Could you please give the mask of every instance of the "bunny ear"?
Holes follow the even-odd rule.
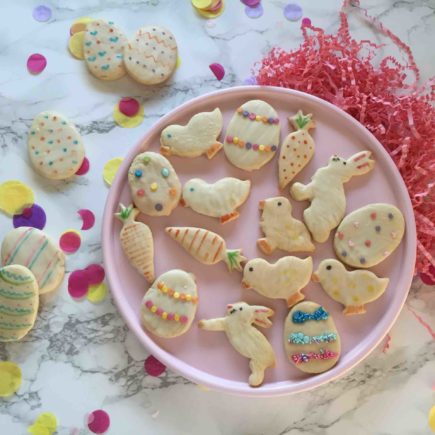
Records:
[[[375,161],[370,159],[371,153],[370,151],[362,151],[352,156],[348,159],[348,163],[354,168],[357,174],[364,174],[370,171],[374,167]]]
[[[254,319],[253,323],[257,326],[265,328],[270,328],[268,327],[272,326],[272,322],[268,319],[268,317],[273,316],[274,312],[272,309],[262,306],[253,306],[254,312]]]

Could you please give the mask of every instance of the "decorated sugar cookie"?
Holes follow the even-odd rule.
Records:
[[[38,284],[33,274],[28,269],[23,266],[17,265],[11,265],[0,268],[0,342],[7,342],[19,340],[25,336],[33,327],[36,319],[39,303]]]
[[[399,245],[403,237],[405,229],[405,222],[401,211],[396,207],[390,204],[374,203],[363,207],[354,211],[346,216],[342,221],[337,229],[334,239],[334,248],[337,256],[344,263],[350,266],[358,268],[368,268],[377,265],[389,256]]]
[[[337,156],[332,156],[329,161],[328,166],[320,168],[315,172],[309,184],[305,185],[301,183],[294,183],[291,188],[290,192],[293,198],[298,201],[309,200],[311,203],[309,207],[304,210],[304,221],[312,235],[314,240],[320,243],[325,242],[328,238],[331,230],[338,226],[344,216],[346,207],[346,200],[344,188],[343,184],[347,182],[354,176],[359,176],[368,173],[373,169],[375,162],[370,158],[371,152],[367,151],[363,151],[355,154],[346,160]]]
[[[315,144],[313,139],[309,133],[309,130],[315,127],[315,123],[312,119],[312,114],[304,115],[300,109],[297,114],[289,119],[296,131],[289,134],[284,140],[281,146],[279,158],[279,188],[284,189],[291,181],[308,163],[314,154],[315,148]]]
[[[130,263],[139,273],[145,277],[148,282],[153,282],[155,278],[154,273],[154,249],[152,232],[146,224],[135,220],[140,211],[131,205],[127,207],[120,204],[120,212],[116,213],[116,217],[122,221],[123,225],[120,235],[121,246]]]
[[[313,266],[311,256],[305,259],[289,256],[279,258],[277,262],[272,264],[261,258],[252,259],[245,264],[243,275],[242,286],[247,289],[252,288],[263,296],[275,299],[285,299],[289,307],[301,301],[306,297],[300,291],[310,282]]]
[[[39,294],[48,293],[58,288],[62,281],[65,273],[65,258],[63,253],[49,237],[43,232],[35,228],[27,227],[20,227],[12,230],[6,234],[1,246],[1,265],[5,266],[13,264],[25,266],[32,272],[38,282],[39,290]]]
[[[223,224],[238,218],[240,213],[236,209],[244,203],[248,197],[250,192],[251,183],[248,179],[243,181],[232,177],[226,177],[212,184],[207,183],[203,180],[197,178],[189,180],[184,186],[183,190],[181,203],[186,206],[190,207],[195,211],[204,215],[219,218],[221,223]]]
[[[226,156],[231,163],[237,167],[245,170],[250,171],[260,168],[271,160],[278,149],[280,137],[280,128],[278,115],[274,108],[266,102],[259,100],[250,100],[239,107],[229,123],[226,133],[224,145],[224,149]]]
[[[247,259],[242,255],[242,249],[231,250],[227,249],[225,241],[222,237],[215,233],[206,229],[191,227],[168,227],[164,230],[172,239],[176,241],[191,255],[200,262],[207,265],[213,265],[223,260],[230,271],[235,270],[242,271],[241,263]]]
[[[294,364],[298,369],[304,372],[313,374],[325,372],[334,366],[340,357],[341,347],[340,337],[331,315],[321,306],[313,302],[307,301],[303,301],[292,308],[285,320],[284,329],[284,347],[290,362]]]
[[[267,368],[275,366],[276,359],[275,354],[271,345],[267,339],[254,325],[259,327],[268,328],[273,325],[269,319],[274,313],[272,309],[262,306],[253,306],[243,302],[239,302],[227,305],[227,311],[225,317],[199,321],[199,328],[210,331],[224,331],[230,343],[238,353],[250,360],[249,365],[251,373],[249,377],[249,385],[253,387],[259,386],[263,383],[264,377],[264,373]]]
[[[138,82],[147,85],[152,85],[161,83],[167,80],[172,74],[176,68],[177,56],[177,44],[175,38],[171,32],[165,28],[156,26],[147,26],[138,30],[133,38],[126,45],[124,51],[124,58],[125,66],[129,75]]]
[[[196,313],[198,301],[197,288],[194,275],[179,269],[175,269],[164,273],[158,277],[146,293],[143,299],[141,310],[141,318],[142,324],[147,330],[160,337],[167,338],[172,338],[183,334],[189,329]]]
[[[161,134],[160,141],[161,145],[160,152],[166,156],[176,155],[176,156],[193,158],[205,154],[210,160],[219,152],[223,145],[217,139],[221,132],[223,125],[223,120],[221,111],[217,108],[210,112],[202,112],[193,116],[186,125],[170,125],[163,130]]]
[[[131,165],[128,172],[128,179],[133,200],[136,206],[141,212],[150,216],[165,216],[169,215],[179,202],[181,194],[181,185],[177,175],[173,167],[165,157],[157,153],[147,151],[136,156]]]
[[[111,22],[107,22],[101,19],[97,19],[87,24],[84,40],[84,54],[86,63],[89,70],[96,78],[103,80],[115,80],[123,77],[126,73],[123,60],[123,50],[126,43],[127,39],[123,32]]]
[[[319,282],[327,294],[332,298],[345,306],[343,312],[345,315],[358,314],[366,313],[365,304],[376,300],[384,293],[389,282],[389,278],[378,278],[374,273],[364,270],[347,271],[342,263],[334,259],[326,259],[321,262],[313,276],[313,282]]]
[[[67,120],[64,116],[54,112],[46,111],[37,115],[33,121],[28,136],[28,149],[30,160],[36,172],[43,177],[51,179],[66,179],[74,175],[81,166],[85,156],[85,151],[81,137],[73,124]]]
[[[315,248],[311,241],[310,235],[304,224],[300,221],[292,217],[292,207],[290,201],[284,197],[275,197],[260,202],[259,207],[262,213],[260,225],[265,237],[257,240],[257,244],[262,251],[266,254],[270,254],[277,249],[280,249],[289,252],[312,252]]]

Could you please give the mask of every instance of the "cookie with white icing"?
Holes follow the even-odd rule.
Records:
[[[324,372],[332,368],[337,362],[340,356],[341,348],[341,343],[339,334],[332,317],[322,306],[310,301],[303,301],[292,308],[285,320],[284,329],[284,347],[290,361],[295,367],[304,372],[315,374]]]
[[[1,265],[6,266],[15,264],[24,266],[32,272],[38,282],[39,290],[39,294],[48,293],[58,288],[62,281],[65,273],[65,258],[63,253],[51,239],[43,232],[38,229],[29,227],[20,227],[12,230],[6,234],[1,246]]]
[[[123,52],[127,39],[123,32],[110,21],[108,22],[99,18],[87,24],[86,31],[84,38],[84,51],[85,61],[90,72],[97,78],[101,80],[115,80],[123,77],[126,73],[123,60]]]
[[[224,149],[226,156],[231,163],[237,167],[249,171],[259,169],[273,158],[278,149],[280,137],[280,127],[278,114],[274,108],[269,104],[261,100],[250,100],[241,105],[231,119],[227,129],[224,144]]]
[[[153,152],[147,151],[136,156],[131,165],[128,172],[128,180],[134,203],[141,212],[150,216],[165,216],[169,215],[179,202],[181,194],[181,184],[177,175],[174,169],[168,160],[160,154]]]
[[[210,184],[203,180],[197,178],[187,181],[183,188],[181,204],[190,207],[198,213],[208,216],[219,218],[221,223],[223,224],[238,218],[240,213],[236,209],[242,205],[247,199],[250,192],[251,182],[248,180],[242,180],[231,177],[226,177]]]
[[[210,112],[202,112],[193,116],[186,125],[170,125],[163,130],[161,134],[160,141],[161,145],[160,152],[166,156],[176,155],[176,156],[192,158],[204,155],[211,159],[219,152],[223,145],[217,139],[221,132],[223,125],[223,118],[220,109],[217,108]]]
[[[161,83],[167,80],[173,73],[176,67],[177,57],[177,44],[174,36],[168,29],[156,26],[146,26],[138,30],[133,38],[125,45],[124,54],[124,61],[128,74],[134,79],[140,83],[147,85],[152,85]]]
[[[179,269],[175,269],[164,273],[158,277],[146,293],[143,299],[141,309],[141,322],[144,328],[156,335],[165,338],[172,338],[183,334],[190,328],[197,309],[198,301],[197,288],[194,275]]]
[[[37,173],[45,178],[61,180],[70,178],[76,173],[82,164],[85,156],[85,150],[82,139],[75,126],[62,115],[58,113],[50,111],[45,111],[37,115],[34,119],[31,126],[28,137],[28,151],[31,163]]]
[[[380,278],[370,271],[362,270],[347,271],[342,263],[334,259],[325,259],[319,265],[316,271],[313,275],[313,281],[318,282],[330,297],[345,306],[343,312],[345,315],[358,314],[364,314],[366,310],[364,305],[377,299],[385,292],[389,282],[389,278]]]
[[[377,265],[389,256],[399,245],[403,237],[405,230],[405,223],[404,218],[400,210],[391,204],[377,203],[365,206],[350,213],[344,218],[337,229],[334,239],[334,247],[337,257],[344,263],[350,266],[358,268],[368,268]]]

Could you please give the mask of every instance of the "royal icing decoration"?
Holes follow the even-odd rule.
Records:
[[[329,316],[328,312],[325,311],[323,307],[319,306],[315,311],[311,313],[298,310],[293,313],[292,317],[292,321],[299,324],[304,323],[311,320],[318,321],[327,319]]]
[[[301,332],[294,332],[289,335],[288,340],[290,343],[303,345],[307,344],[316,343],[316,344],[336,341],[337,337],[337,334],[333,332],[328,332],[313,336],[308,336]]]
[[[246,150],[251,150],[261,152],[274,152],[278,149],[276,145],[266,145],[247,142],[235,136],[236,137],[230,136],[226,136],[226,139],[225,139],[227,143],[236,145],[240,148],[246,148]]]
[[[184,324],[188,322],[188,317],[184,315],[180,315],[177,313],[170,312],[164,311],[162,308],[155,306],[151,300],[147,300],[146,302],[145,300],[145,305],[151,312],[160,317],[164,320],[179,322]]]
[[[237,113],[245,118],[249,119],[251,121],[261,122],[265,124],[279,124],[279,118],[277,117],[271,117],[263,116],[260,114],[255,114],[254,112],[250,112],[242,107],[237,108]]]
[[[296,364],[300,364],[307,363],[314,360],[320,360],[335,359],[338,355],[338,353],[331,351],[327,349],[321,349],[317,354],[316,352],[300,353],[291,355],[292,361]]]
[[[175,299],[179,299],[180,301],[191,302],[195,304],[199,301],[197,296],[192,296],[192,295],[188,293],[178,292],[171,288],[166,286],[164,282],[157,282],[157,287],[162,293],[167,294]]]

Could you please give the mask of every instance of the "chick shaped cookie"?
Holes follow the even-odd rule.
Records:
[[[175,170],[166,158],[160,154],[147,151],[136,156],[131,165],[128,172],[128,179],[134,203],[139,210],[143,213],[150,216],[168,216],[178,204],[181,196],[181,184]]]
[[[389,278],[378,278],[374,273],[364,270],[347,271],[343,264],[337,260],[333,259],[325,259],[319,265],[312,277],[314,282],[319,282],[322,287],[330,297],[345,306],[343,312],[345,315],[358,314],[366,313],[365,304],[376,300],[384,293],[389,282]]]

